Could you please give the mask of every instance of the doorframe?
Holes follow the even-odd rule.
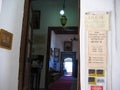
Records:
[[[26,48],[26,43],[27,39],[26,41],[27,37],[26,38],[27,34],[27,30],[28,20],[29,10],[30,0],[25,0],[24,9],[23,19],[22,28],[21,40],[20,51],[19,64],[19,69],[18,82],[18,90],[23,90],[24,82],[24,78],[25,64]]]
[[[49,64],[50,52],[51,44],[50,46],[51,42],[51,35],[52,31],[53,31],[58,34],[78,34],[79,30],[78,31],[78,26],[68,26],[67,28],[66,26],[65,29],[72,29],[73,31],[72,32],[63,30],[64,29],[63,27],[48,27],[48,31],[47,42],[47,48],[46,61],[46,69],[45,72],[46,70],[45,75],[45,90],[48,90],[48,78]],[[79,90],[80,90],[80,89],[79,88]]]
[[[29,10],[29,5],[31,0],[25,0],[24,5],[24,9],[23,20],[22,27],[21,40],[20,51],[19,64],[19,68],[18,83],[18,90],[23,90],[24,73],[25,65],[25,59],[26,51],[25,53],[26,43],[27,29],[28,18]],[[77,90],[81,90],[80,77],[80,59],[78,59],[78,77],[77,86]],[[78,19],[78,35],[80,36],[79,29],[80,31],[80,0],[78,0],[78,15],[79,13],[78,17],[79,21]],[[51,29],[54,29],[49,27],[48,30],[48,36],[47,41],[48,39],[47,46],[47,50],[51,51],[50,50],[49,46],[50,44],[50,38],[51,40],[50,36],[51,37],[49,33],[51,33]],[[46,58],[47,62],[46,60],[47,63],[49,58],[48,55],[49,57],[49,52],[47,51]],[[45,88],[48,88],[47,82],[47,78],[45,78],[45,84]],[[48,66],[46,62],[46,70],[48,69]],[[48,72],[46,71],[46,72],[45,77],[47,77]],[[80,45],[80,37],[78,43],[79,42]],[[79,48],[79,53],[80,51],[80,46]],[[80,53],[79,54],[80,56]]]

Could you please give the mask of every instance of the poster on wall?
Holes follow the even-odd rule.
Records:
[[[88,87],[89,89],[87,90],[103,90],[107,87],[106,86],[105,82],[106,78],[105,74],[107,65],[107,37],[108,39],[107,33],[110,29],[110,12],[86,12],[85,15],[84,21],[86,34],[87,38],[87,50],[86,48],[87,52],[86,54],[87,59],[86,59],[88,63]]]
[[[107,35],[106,31],[88,31],[88,67],[91,68],[105,68],[106,67],[106,63],[107,51]]]
[[[87,12],[85,15],[85,30],[88,31],[96,30],[97,31],[106,31],[111,30],[108,28],[110,28],[109,24],[110,26],[109,22],[110,24],[110,13],[108,12]]]

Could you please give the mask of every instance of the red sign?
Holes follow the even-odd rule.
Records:
[[[91,86],[91,90],[103,90],[103,86]]]

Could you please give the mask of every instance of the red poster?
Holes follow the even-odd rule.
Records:
[[[103,90],[103,86],[91,86],[91,90]]]

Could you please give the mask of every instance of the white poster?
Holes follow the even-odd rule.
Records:
[[[106,64],[107,50],[107,32],[105,31],[88,31],[88,67],[91,68],[106,68]]]

